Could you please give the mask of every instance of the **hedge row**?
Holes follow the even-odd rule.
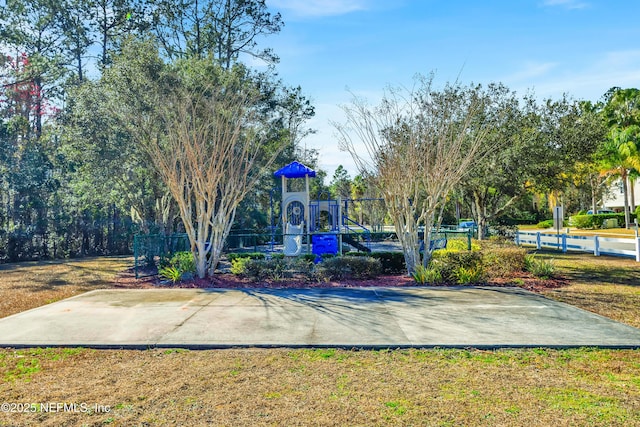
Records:
[[[406,273],[406,269],[403,252],[375,252],[371,253],[357,252],[350,253],[344,256],[355,257],[368,257],[379,260],[381,267],[381,274],[389,275]],[[240,258],[253,259],[265,259],[265,253],[256,253],[248,252],[246,253],[230,253],[226,255],[228,260],[231,262]],[[304,254],[299,257],[312,262],[317,258],[314,254]],[[271,258],[280,259],[284,259],[284,254],[274,254]],[[325,261],[334,257],[330,255],[322,256]]]
[[[277,281],[301,275],[308,280],[319,281],[324,281],[350,279],[366,279],[378,277],[382,270],[380,261],[371,257],[347,256],[328,258],[316,265],[306,257],[291,258],[253,259],[246,257],[235,258],[232,262],[232,273],[248,277],[253,280],[262,281],[267,279]]]
[[[599,229],[603,228],[604,221],[611,219],[617,219],[619,227],[625,225],[625,217],[624,213],[614,213],[612,214],[579,215],[571,216],[569,220],[569,223],[579,229]],[[636,218],[636,214],[632,213],[630,216],[631,221]]]

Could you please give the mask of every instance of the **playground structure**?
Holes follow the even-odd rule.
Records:
[[[371,252],[370,244],[371,229],[348,216],[350,203],[361,202],[361,200],[343,199],[314,200],[310,198],[309,189],[309,179],[317,176],[315,171],[298,162],[292,162],[274,173],[274,177],[280,177],[282,182],[282,197],[281,216],[283,235],[284,255],[289,256],[297,256],[303,251],[303,234],[307,242],[311,242],[314,248],[313,252],[319,255],[325,253],[341,253],[343,242],[360,251]]]
[[[271,202],[272,218],[270,234],[246,233],[231,233],[227,238],[225,251],[258,251],[267,253],[282,252],[286,256],[294,257],[306,253],[313,253],[318,256],[325,254],[342,254],[347,245],[361,252],[395,252],[402,251],[393,226],[382,226],[385,213],[383,199],[311,199],[309,189],[309,179],[317,176],[315,171],[298,162],[293,162],[275,172],[274,176],[281,178],[281,210],[278,221],[282,226],[277,225],[273,207],[273,197]],[[190,245],[186,233],[168,235],[136,235],[134,239],[134,263],[136,278],[141,274],[149,274],[147,267],[155,264],[159,258],[175,252],[189,250]],[[446,247],[448,238],[465,239],[471,249],[471,230],[463,231],[443,228],[434,234],[429,245],[430,249],[441,249]],[[356,216],[359,220],[351,217]]]

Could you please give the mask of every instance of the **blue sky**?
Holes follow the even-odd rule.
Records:
[[[338,164],[344,165],[353,177],[357,171],[348,153],[340,152],[330,120],[343,122],[339,106],[348,103],[352,92],[376,103],[387,85],[411,85],[413,75],[435,72],[437,83],[459,80],[463,84],[501,82],[521,94],[532,89],[539,98],[559,98],[564,92],[577,99],[598,100],[611,86],[640,87],[640,0],[318,0],[265,0],[271,10],[281,12],[285,24],[283,31],[264,40],[265,46],[271,46],[282,59],[276,68],[287,85],[300,85],[316,106],[316,116],[309,124],[319,132],[304,140],[308,147],[320,149],[320,166],[329,173],[329,180]]]

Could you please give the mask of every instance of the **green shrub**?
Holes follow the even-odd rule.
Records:
[[[360,279],[374,278],[380,275],[382,269],[380,261],[370,257],[348,256],[328,258],[316,266],[316,275],[318,279],[323,281],[349,279],[349,278]]]
[[[315,255],[313,258],[307,256],[296,259],[293,263],[292,269],[299,274],[301,274],[308,280],[316,280],[316,268],[314,263],[315,259]],[[312,253],[307,255],[313,255]]]
[[[488,277],[502,277],[507,276],[515,272],[519,272],[525,270],[525,257],[528,251],[524,248],[513,246],[493,246],[484,248],[483,255],[483,264],[485,272]]]
[[[297,274],[301,274],[308,278],[313,277],[313,263],[302,257],[290,259],[282,257],[283,258],[261,259],[249,259],[243,260],[237,259],[231,263],[236,263],[240,271],[241,263],[244,263],[243,272],[241,274],[253,280],[259,281],[268,280],[278,281],[293,277]]]
[[[188,252],[185,251],[181,252],[177,252],[171,257],[170,264],[176,267],[183,273],[196,273],[196,267],[195,260],[193,255],[190,251]]]
[[[625,222],[625,218],[624,213],[615,213],[611,214],[606,214],[584,215],[577,215],[570,217],[570,224],[580,229],[602,229],[604,221],[608,219],[617,219],[618,225],[623,225]],[[630,219],[633,220],[636,216],[636,214],[631,214]]]
[[[246,267],[251,258],[236,258],[231,261],[231,273],[235,275],[245,275],[246,273]]]
[[[485,249],[488,247],[509,247],[515,245],[514,239],[510,236],[496,235],[492,235],[486,240],[482,241],[482,245],[478,245],[483,249]]]
[[[344,256],[353,257],[369,257],[380,261],[381,267],[381,274],[401,274],[407,271],[406,270],[404,255],[402,252],[389,252],[373,252],[369,253],[365,252],[352,252]],[[327,259],[334,256],[327,254],[330,256],[322,255],[323,259]]]
[[[449,239],[446,250],[468,251],[469,249],[467,236],[463,238],[455,238]],[[479,251],[482,247],[476,239],[471,239],[471,251]]]
[[[348,253],[348,256],[355,257],[366,257],[374,255],[372,253],[364,252],[353,251],[353,252]],[[344,256],[344,253],[343,254]]]
[[[382,274],[399,274],[406,273],[406,266],[403,252],[372,252],[370,255],[371,257],[380,261],[381,265],[381,269]]]
[[[369,257],[360,258],[356,257],[347,256],[343,258],[347,258],[351,272],[351,277],[355,279],[369,279],[378,277],[382,271],[381,260]]]
[[[525,269],[530,272],[537,277],[544,279],[547,279],[553,277],[555,273],[555,265],[553,260],[544,260],[536,258],[535,254],[531,254],[525,256]]]
[[[298,257],[298,258],[304,260],[304,261],[313,263],[315,261],[316,255],[314,254],[303,254]]]
[[[471,267],[467,268],[462,266],[454,269],[453,274],[456,280],[457,284],[465,285],[470,284],[477,284],[484,283],[484,272],[482,266],[478,265],[480,266],[475,267]]]
[[[289,260],[285,259],[274,258],[270,260],[256,260],[261,263],[262,263],[266,270],[266,277],[271,280],[278,281],[290,276],[287,275],[288,265],[288,261]]]
[[[428,284],[426,283],[434,284],[443,283],[442,272],[436,268],[426,268],[421,265],[416,267],[415,271],[412,276],[415,281],[420,284]]]
[[[261,281],[268,279],[278,280],[283,278],[284,266],[285,259],[273,259],[269,260],[263,259],[248,259],[244,266],[244,274],[252,280]]]
[[[444,260],[448,263],[453,265],[454,268],[461,267],[470,268],[474,268],[482,264],[482,259],[483,255],[481,251],[438,251],[433,254],[434,258],[438,258]]]
[[[434,252],[431,262],[429,267],[439,270],[441,272],[442,278],[445,282],[457,282],[455,271],[461,268],[483,272],[483,266],[482,264],[483,256],[481,251],[462,251],[456,252],[454,251],[445,250]]]
[[[548,219],[550,220],[546,220],[539,222],[536,226],[537,228],[542,229],[546,229],[554,227],[554,220],[552,219]]]
[[[260,252],[247,252],[243,253],[230,253],[226,254],[227,259],[231,262],[232,262],[236,259],[240,258],[259,259],[265,259],[265,254]]]
[[[186,275],[195,273],[196,271],[195,259],[190,251],[185,251],[181,252],[177,252],[166,258],[162,258],[160,261],[160,266],[158,272],[159,276],[172,281],[174,283],[180,280]]]
[[[594,215],[576,215],[570,217],[569,221],[571,225],[579,229],[590,229],[594,228]]]
[[[323,256],[323,261],[316,266],[316,273],[318,280],[322,281],[339,280],[346,278],[348,274],[346,262],[343,257],[338,257],[324,258]]]
[[[452,251],[463,251],[468,250],[468,243],[466,240],[456,239],[449,239],[445,250]],[[472,245],[472,251],[473,249],[473,243]]]
[[[161,267],[159,270],[159,276],[165,279],[170,280],[174,283],[175,283],[181,280],[182,274],[177,267],[169,266],[164,266],[166,267]]]
[[[175,267],[186,272],[195,272],[196,268],[195,265],[195,261],[193,255],[190,251],[181,251],[161,257],[159,263],[159,267],[163,268],[168,266]]]

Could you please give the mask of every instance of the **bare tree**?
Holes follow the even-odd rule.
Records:
[[[236,211],[243,198],[252,190],[262,174],[268,170],[289,139],[289,134],[281,129],[280,112],[266,109],[264,105],[271,101],[270,94],[264,92],[263,83],[240,64],[227,70],[209,60],[190,58],[171,64],[164,64],[153,40],[132,40],[123,43],[123,54],[114,56],[113,65],[105,71],[101,83],[109,104],[110,112],[148,156],[151,164],[175,200],[195,258],[198,277],[212,275],[221,257],[224,243],[234,220]]]
[[[479,86],[466,88],[459,85],[448,85],[441,91],[433,90],[432,78],[419,77],[413,90],[388,89],[378,107],[371,107],[356,97],[349,106],[343,107],[347,120],[345,125],[335,124],[340,136],[342,148],[350,152],[362,174],[375,177],[374,182],[379,189],[395,225],[397,235],[402,245],[408,273],[412,274],[418,265],[427,266],[432,253],[429,243],[432,237],[432,230],[440,225],[446,198],[465,175],[490,147],[485,144],[487,118],[481,115],[484,96]],[[422,239],[425,243],[422,255],[420,250],[419,227],[423,227]]]
[[[146,147],[154,164],[177,203],[195,257],[198,276],[212,275],[221,257],[224,243],[234,220],[237,207],[256,182],[262,171],[269,167],[281,148],[281,143],[266,149],[266,132],[256,112],[256,93],[235,87],[213,85],[195,90],[177,89],[158,102],[159,112],[165,130],[164,134],[147,140]]]

